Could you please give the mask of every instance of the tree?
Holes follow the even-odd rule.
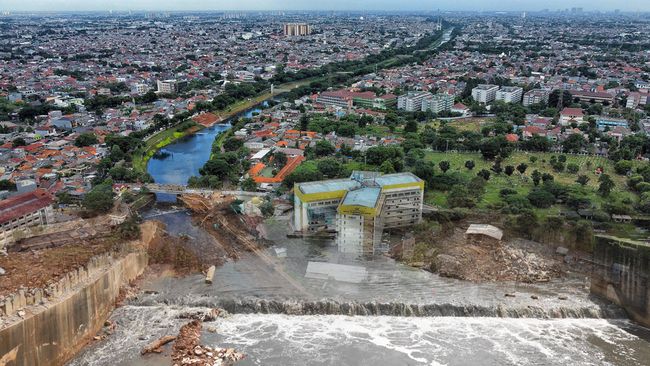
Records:
[[[627,160],[620,160],[615,164],[614,168],[617,174],[624,175],[628,174],[631,170],[633,166],[631,161]]]
[[[230,137],[223,142],[223,147],[225,151],[236,151],[243,146],[244,142],[243,141],[239,139],[234,137]]]
[[[317,162],[317,169],[325,176],[330,178],[334,178],[338,176],[342,169],[342,164],[337,160],[333,158],[325,158]]]
[[[554,181],[554,176],[549,173],[543,173],[541,177],[543,183],[552,182]]]
[[[417,132],[418,128],[418,125],[416,121],[414,120],[410,120],[405,124],[404,131],[405,133],[409,133],[409,132],[413,133]]]
[[[608,174],[602,174],[599,178],[599,186],[598,191],[602,196],[607,197],[615,186],[614,182]]]
[[[531,175],[534,185],[537,186],[539,185],[542,175],[541,174],[538,170],[534,170]]]
[[[527,169],[528,167],[528,165],[524,163],[520,163],[516,168],[519,173],[523,175]]]
[[[257,189],[257,185],[253,179],[249,177],[243,181],[242,180],[241,186],[242,190],[250,192],[255,192]]]
[[[502,169],[500,160],[497,160],[491,168],[491,170],[495,172],[498,175],[503,171],[503,167]]]
[[[0,180],[0,191],[16,191],[17,188],[15,183],[10,182],[12,181],[6,180]]]
[[[465,166],[468,170],[472,170],[475,166],[475,162],[472,160],[467,160],[464,165],[465,165]]]
[[[105,213],[111,210],[113,206],[113,198],[112,183],[109,179],[103,183],[95,186],[91,191],[87,193],[82,202],[83,207],[87,210],[95,214],[100,213]]]
[[[414,163],[413,173],[418,177],[428,183],[427,184],[426,187],[429,188],[435,176],[434,162],[428,161],[419,160]]]
[[[273,163],[276,168],[280,169],[284,167],[287,163],[288,159],[286,155],[282,152],[278,151],[273,154]]]
[[[396,173],[395,168],[393,164],[390,160],[386,160],[380,165],[379,169],[382,173],[387,174]]]
[[[573,163],[569,163],[568,165],[567,163],[566,169],[569,173],[574,174],[575,174],[579,171],[579,167],[577,164]]]
[[[17,147],[26,146],[27,145],[26,141],[21,137],[18,137],[12,141],[12,145],[15,149]]]
[[[443,161],[439,162],[439,167],[443,173],[443,174],[450,169],[450,163],[447,161]]]
[[[513,166],[509,165],[507,165],[504,170],[505,174],[509,176],[510,176],[514,173],[515,169]]]
[[[507,141],[504,136],[498,136],[496,137],[486,138],[481,140],[479,148],[484,159],[489,160],[493,159],[498,156],[505,158],[510,154],[511,149]]]
[[[580,134],[572,134],[562,143],[564,150],[568,152],[572,152],[576,153],[580,152],[587,147],[587,142],[584,137]]]
[[[93,133],[81,133],[75,140],[74,144],[78,147],[82,147],[94,145],[98,143],[98,141],[97,136]]]
[[[530,191],[527,197],[530,202],[536,207],[541,208],[547,208],[551,206],[555,201],[555,196],[551,193],[545,189],[537,187]]]
[[[219,177],[220,179],[224,179],[228,178],[231,172],[231,165],[223,159],[210,159],[199,171],[200,174],[205,176],[209,175]]]
[[[451,207],[461,207],[472,208],[476,206],[476,201],[472,195],[471,195],[466,186],[462,185],[455,185],[449,193],[447,197],[447,204]]]
[[[317,157],[322,157],[330,155],[334,153],[335,152],[335,148],[331,143],[326,140],[320,140],[315,144],[314,148],[314,152]]]
[[[590,180],[590,178],[588,176],[584,175],[579,175],[576,181],[576,182],[582,186],[585,186]]]
[[[489,170],[483,169],[477,173],[477,177],[478,176],[482,178],[487,181],[489,180],[491,174]]]

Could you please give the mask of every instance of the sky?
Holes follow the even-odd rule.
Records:
[[[501,0],[497,1],[489,0],[328,0],[324,1],[302,0],[149,0],[1,0],[0,5],[0,10],[21,11],[77,11],[100,10],[438,10],[520,10],[563,9],[574,7],[582,7],[586,10],[599,10],[603,11],[618,9],[625,11],[650,11],[650,0],[546,0],[542,1],[524,0]]]

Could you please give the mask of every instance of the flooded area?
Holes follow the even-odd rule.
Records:
[[[646,365],[650,355],[650,334],[647,329],[631,324],[620,310],[590,297],[585,279],[576,277],[544,284],[487,283],[479,284],[444,278],[422,270],[410,268],[385,257],[362,258],[339,254],[333,241],[307,241],[282,237],[288,225],[281,219],[266,221],[266,232],[273,245],[266,251],[277,259],[281,269],[295,281],[291,284],[252,254],[218,268],[212,285],[204,284],[204,276],[196,275],[182,278],[164,277],[147,284],[140,295],[125,306],[117,309],[110,319],[118,325],[115,334],[85,350],[71,365],[126,365],[141,366],[169,364],[169,359],[159,355],[139,356],[140,349],[163,335],[175,334],[186,321],[181,315],[190,311],[221,306],[228,308],[233,315],[206,323],[201,342],[214,347],[234,347],[248,356],[240,365],[500,365]],[[192,224],[186,212],[177,212],[157,217],[166,224],[170,233],[190,235],[203,245],[214,239]],[[307,273],[310,261],[363,268],[366,275],[360,282],[355,275],[348,278],[314,278]],[[434,314],[418,313],[417,308],[434,310]],[[376,316],[376,309],[383,309],[382,316]],[[505,297],[504,293],[513,293],[516,297]]]
[[[202,274],[183,277],[164,276],[143,284],[141,293],[113,313],[110,320],[117,325],[114,334],[89,346],[68,365],[73,366],[117,365],[122,366],[171,365],[168,347],[163,354],[140,356],[140,349],[162,336],[175,335],[187,319],[183,314],[218,307],[226,309],[231,315],[204,324],[201,342],[212,347],[232,347],[248,355],[241,365],[622,365],[647,365],[650,359],[650,331],[628,322],[622,309],[589,296],[589,279],[578,274],[541,284],[503,283],[475,283],[451,279],[400,264],[385,256],[361,257],[339,252],[334,240],[286,238],[291,226],[288,215],[267,220],[259,228],[269,246],[263,250],[265,261],[258,254],[243,252],[237,261],[228,261],[216,270],[213,284],[206,284]],[[219,125],[166,147],[160,156],[151,160],[147,168],[157,182],[184,184],[207,161],[214,136],[230,127]],[[194,224],[189,213],[178,204],[170,209],[168,203],[151,209],[142,215],[163,222],[171,235],[189,237],[192,250],[200,254],[219,244],[213,236]],[[173,201],[175,197],[159,197],[159,201]]]

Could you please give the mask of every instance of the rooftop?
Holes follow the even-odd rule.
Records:
[[[43,189],[36,189],[38,190],[14,196],[0,202],[0,223],[4,223],[18,218],[36,211],[52,204],[53,200],[49,193]]]
[[[381,188],[375,187],[368,187],[350,191],[346,195],[341,205],[354,206],[360,206],[372,208],[376,206],[378,199],[381,193]]]
[[[325,192],[339,191],[344,190],[348,190],[360,187],[360,183],[346,178],[347,179],[341,179],[321,181],[301,183],[297,184],[300,190],[305,194],[309,194]]]
[[[501,240],[503,236],[502,230],[494,226],[487,224],[471,224],[469,228],[467,229],[466,234],[472,234],[485,235],[493,238],[497,240]]]
[[[374,181],[381,187],[399,184],[420,182],[422,180],[410,172],[401,173],[389,174],[377,177]]]

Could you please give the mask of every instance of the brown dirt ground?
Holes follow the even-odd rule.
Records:
[[[563,257],[555,255],[553,246],[522,239],[506,237],[504,241],[497,245],[492,245],[469,242],[464,235],[466,225],[436,229],[415,230],[413,258],[407,258],[401,245],[396,246],[391,255],[409,264],[430,270],[444,276],[477,282],[494,281],[545,282],[551,279],[563,276],[570,266],[563,262]]]
[[[21,287],[32,288],[40,288],[45,287],[50,283],[58,280],[67,273],[86,264],[91,257],[109,251],[113,243],[108,239],[98,239],[90,241],[53,248],[35,251],[11,253],[7,256],[0,256],[0,267],[6,270],[6,274],[0,277],[0,296],[7,295],[16,291]]]

